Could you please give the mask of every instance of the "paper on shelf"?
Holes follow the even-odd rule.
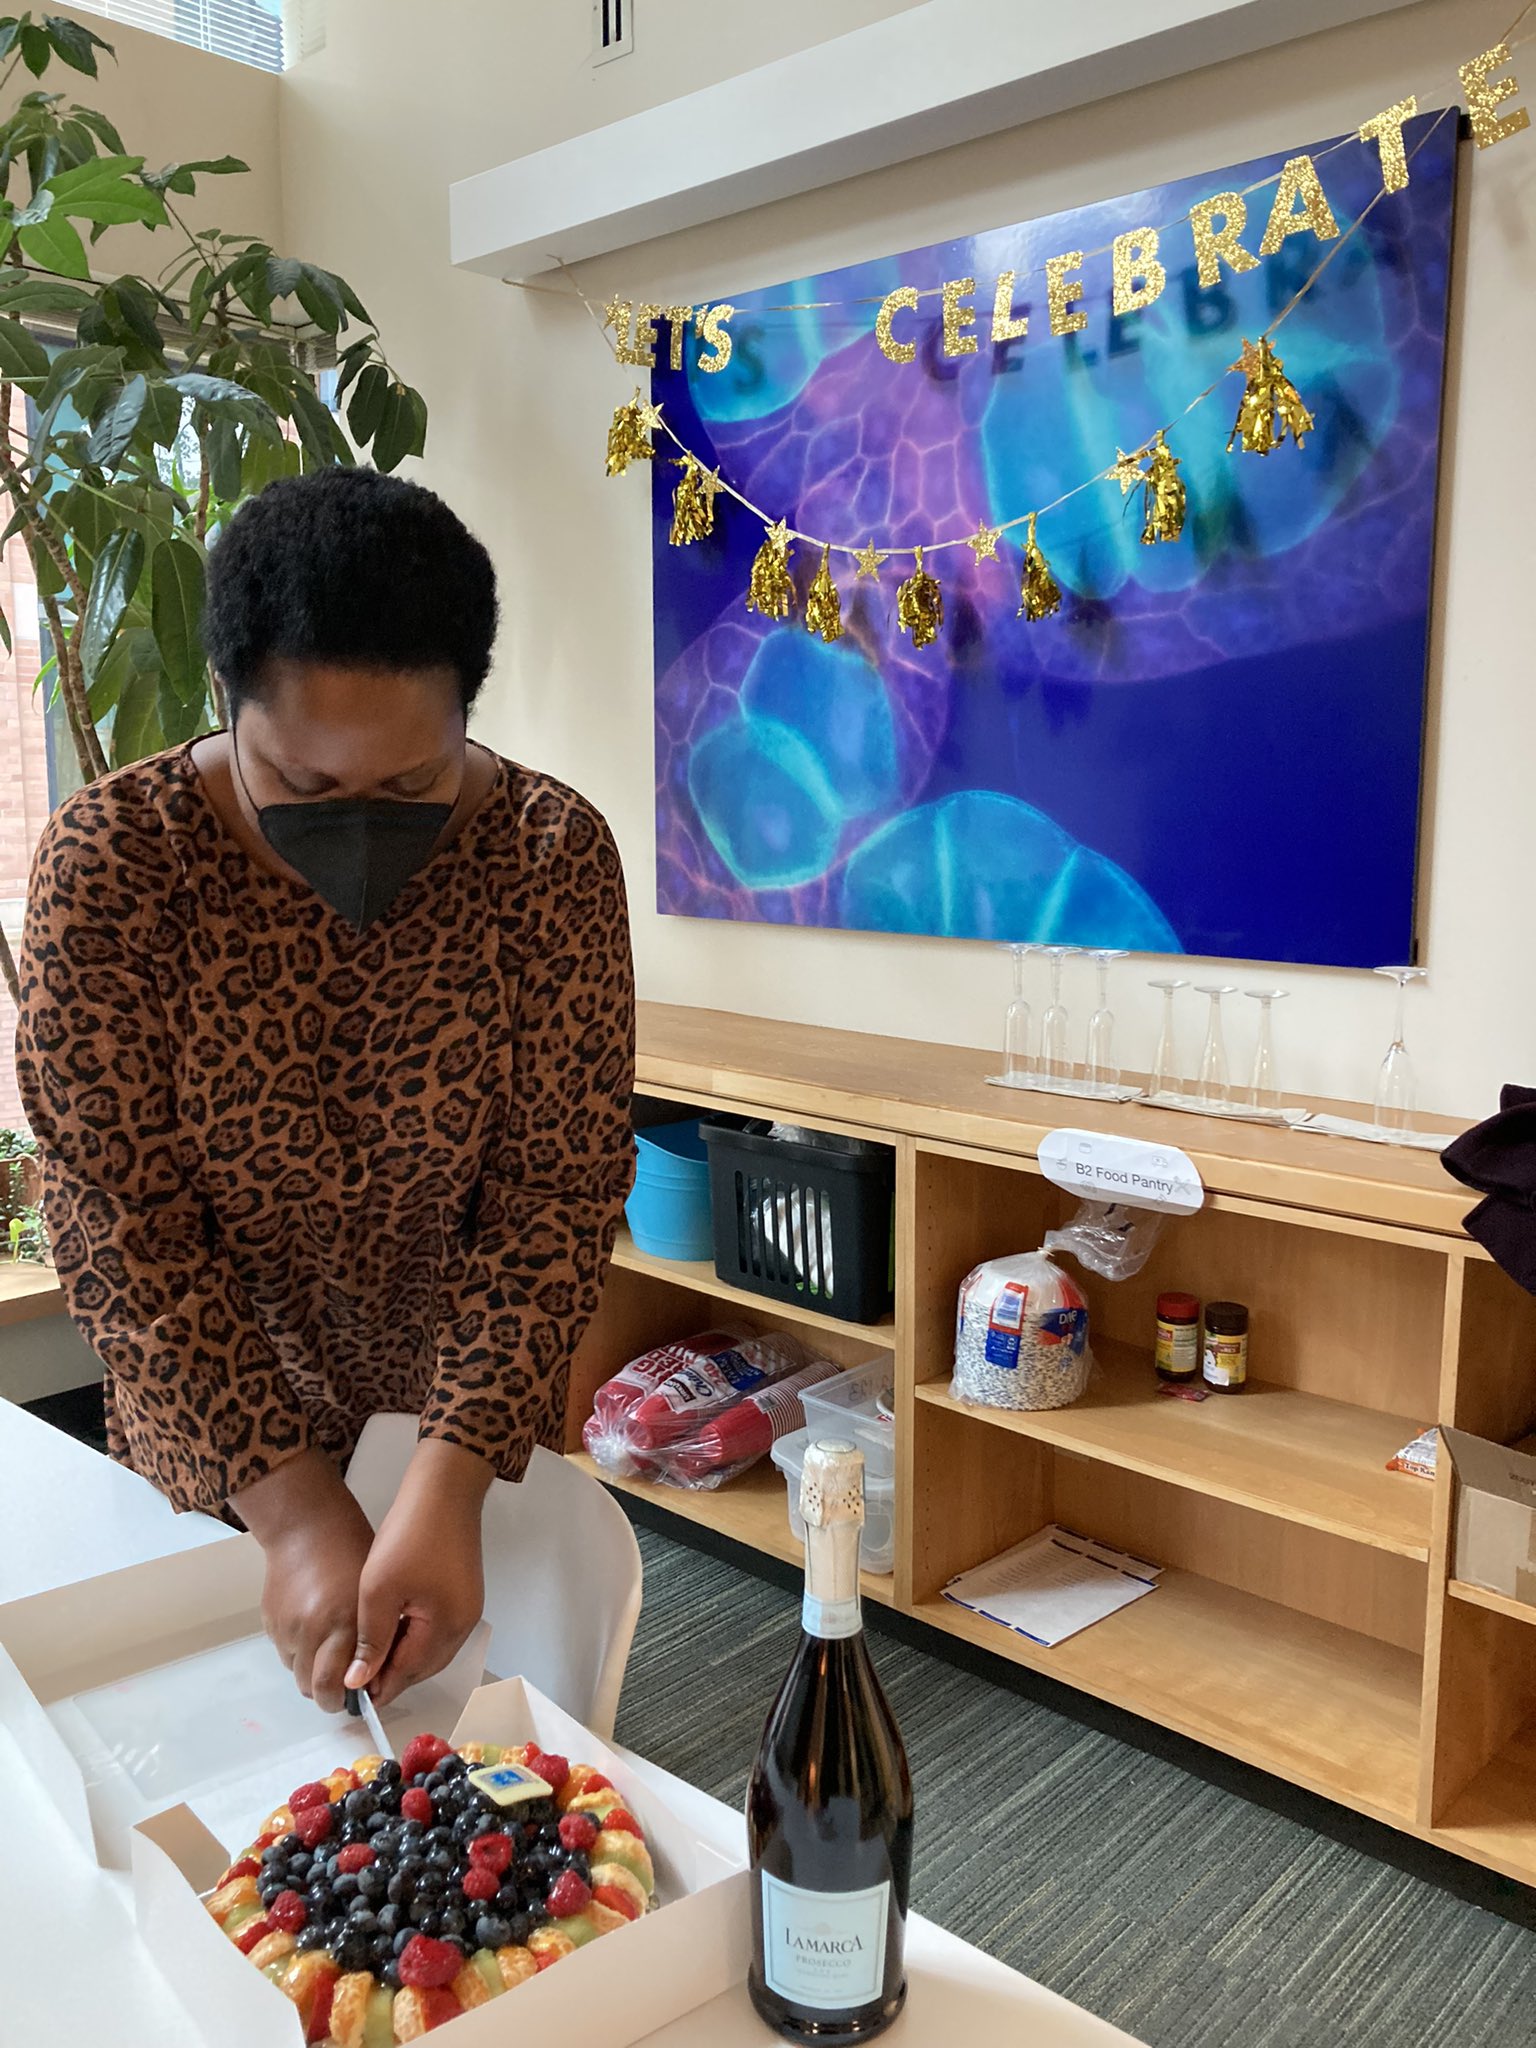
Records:
[[[956,1577],[942,1590],[945,1598],[1050,1648],[1155,1589],[1161,1568],[1052,1524],[1011,1549]]]
[[[1456,1132],[1407,1131],[1389,1137],[1380,1131],[1373,1122],[1346,1118],[1315,1111],[1306,1119],[1305,1130],[1321,1134],[1355,1138],[1370,1142],[1441,1152],[1451,1143]]]

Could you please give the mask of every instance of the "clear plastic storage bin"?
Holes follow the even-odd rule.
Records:
[[[879,1397],[893,1385],[895,1368],[894,1355],[885,1352],[807,1389],[802,1398],[808,1432],[814,1436],[839,1436],[852,1440],[864,1453],[867,1480],[891,1481],[894,1476],[895,1438],[894,1421],[878,1412]]]
[[[861,1549],[862,1569],[875,1573],[890,1573],[894,1567],[895,1538],[894,1521],[894,1472],[882,1476],[871,1471],[866,1464],[865,1485],[866,1520]],[[790,1528],[797,1542],[803,1542],[806,1530],[798,1508],[801,1477],[806,1449],[813,1436],[826,1436],[826,1429],[806,1429],[786,1435],[772,1446],[771,1458],[784,1475],[787,1485]],[[838,1424],[838,1433],[847,1436],[846,1424]]]

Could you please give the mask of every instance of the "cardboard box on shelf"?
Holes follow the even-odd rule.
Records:
[[[1440,1433],[1453,1466],[1455,1489],[1452,1573],[1457,1579],[1536,1608],[1536,1457],[1446,1426]]]

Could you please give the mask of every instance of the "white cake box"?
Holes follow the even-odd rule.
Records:
[[[303,2048],[297,2009],[235,1948],[206,1912],[200,1898],[295,1786],[371,1749],[363,1724],[305,1702],[260,1629],[261,1550],[245,1536],[0,1606],[0,1716],[84,1848],[109,1868],[127,1869],[142,1939],[205,2039],[221,2048]],[[399,1699],[383,1716],[395,1749],[422,1729],[505,1746],[528,1741],[603,1770],[633,1808],[652,1850],[660,1906],[642,1919],[577,1950],[527,1983],[452,2021],[449,2048],[591,2048],[595,2012],[606,2048],[624,2048],[744,1979],[751,1943],[743,1828],[698,1791],[650,1766],[635,1765],[519,1678],[480,1684],[488,1631],[482,1628],[449,1671]]]

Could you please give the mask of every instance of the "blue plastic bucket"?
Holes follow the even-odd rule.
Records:
[[[626,1216],[636,1248],[649,1255],[669,1260],[698,1261],[713,1257],[713,1237],[708,1154],[696,1119],[657,1127],[636,1135],[638,1162],[635,1184],[626,1204]]]

